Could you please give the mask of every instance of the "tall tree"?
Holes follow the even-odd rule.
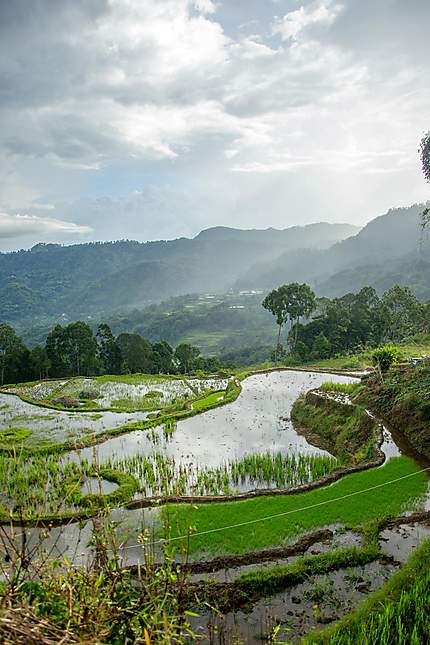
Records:
[[[190,372],[194,370],[196,366],[196,362],[200,354],[200,350],[198,348],[191,345],[187,343],[182,343],[176,347],[175,352],[175,359],[177,363],[180,374],[185,374]]]
[[[122,333],[117,338],[117,342],[121,352],[123,360],[123,364],[122,369],[127,373],[154,373],[154,355],[150,342],[139,334],[135,333]]]
[[[292,329],[294,326],[293,343],[293,351],[297,342],[298,332],[298,325],[301,317],[308,317],[316,307],[316,298],[315,294],[307,284],[291,283],[280,288],[283,294],[285,310],[288,314]]]
[[[38,379],[42,379],[48,376],[50,366],[50,362],[45,348],[43,347],[37,346],[30,351],[29,360],[29,364],[32,374],[32,378]]]
[[[423,173],[427,181],[430,182],[430,130],[422,138],[420,147],[420,151]],[[430,225],[430,208],[426,207],[422,214],[421,224],[423,229]]]
[[[50,363],[50,375],[55,377],[68,375],[70,373],[70,369],[65,342],[64,329],[61,325],[57,324],[51,330],[48,334],[46,339],[45,348],[48,359]]]
[[[110,326],[106,323],[100,323],[97,329],[96,337],[97,345],[97,351],[101,366],[104,373],[111,374],[118,374],[121,372],[122,362],[122,356],[120,348],[111,330]]]
[[[83,374],[88,375],[95,372],[97,368],[96,351],[97,353],[97,344],[89,325],[81,321],[77,321],[67,325],[64,329],[64,337],[65,347],[68,358],[71,371],[74,374],[81,375]]]
[[[174,362],[174,351],[172,347],[165,341],[159,341],[161,342],[154,343],[152,347],[154,354],[154,359],[155,371],[159,373],[168,374],[176,372],[176,368]]]
[[[286,308],[285,293],[285,285],[273,290],[263,299],[262,307],[269,311],[275,317],[278,330],[277,343],[275,353],[275,360],[277,360],[280,350],[280,340],[282,328],[287,319],[288,313]]]
[[[6,382],[16,382],[21,377],[26,375],[25,372],[28,355],[28,351],[21,339],[16,333],[13,327],[5,323],[0,324],[0,384],[2,385]]]
[[[46,345],[46,352],[52,367],[53,375],[58,376],[91,374],[97,372],[97,344],[90,327],[85,323],[81,321],[76,321],[64,327],[60,325],[56,325],[47,336]]]
[[[383,294],[382,301],[385,311],[385,336],[387,340],[391,340],[398,341],[410,335],[423,331],[425,324],[425,307],[420,303],[410,288],[395,285]]]

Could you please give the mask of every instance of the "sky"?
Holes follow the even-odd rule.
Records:
[[[360,225],[394,207],[425,201],[430,198],[430,188],[422,176],[418,151],[420,137],[430,128],[430,42],[428,35],[430,4],[429,0],[121,0],[0,0],[0,251],[28,248],[38,242],[76,243],[95,240],[136,239],[142,241],[195,235],[202,229],[218,225],[246,228],[284,227],[318,221],[347,222]]]

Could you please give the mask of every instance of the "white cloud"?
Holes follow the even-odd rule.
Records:
[[[64,0],[46,7],[47,0],[34,3],[17,0],[0,4],[0,204],[5,212],[45,213],[55,218],[94,223],[95,237],[147,237],[168,236],[169,228],[182,234],[205,225],[249,219],[249,225],[284,225],[285,203],[295,205],[287,210],[292,222],[312,205],[329,204],[315,218],[344,216],[363,220],[364,194],[372,205],[414,201],[427,191],[419,170],[417,143],[422,130],[429,128],[430,74],[421,50],[428,52],[428,40],[418,37],[423,21],[415,10],[415,40],[398,47],[405,17],[414,16],[402,0],[381,0],[373,14],[371,0],[300,0],[295,9],[275,19],[284,4],[244,0],[235,3],[200,0]],[[105,216],[91,201],[96,194],[110,197]],[[346,211],[334,197],[347,185],[350,206]],[[2,17],[2,11],[12,15],[19,4],[23,9],[9,25]],[[137,185],[147,196],[134,202],[128,196]],[[71,206],[82,194],[89,198],[80,211]],[[156,196],[148,201],[147,185],[157,186]],[[390,7],[390,25],[386,20],[385,8]],[[175,192],[180,185],[186,197]],[[396,173],[396,187],[389,185]],[[57,204],[50,211],[42,205]]]
[[[337,17],[343,9],[343,5],[332,0],[317,0],[306,7],[302,5],[299,9],[291,11],[276,20],[273,26],[273,33],[280,35],[283,40],[298,39],[307,28],[318,25],[323,26],[329,26],[333,24]]]
[[[0,212],[0,239],[25,237],[35,235],[41,238],[62,237],[66,237],[72,235],[78,235],[87,234],[92,231],[91,227],[84,225],[78,225],[74,223],[51,218],[24,214],[10,214]]]
[[[203,13],[210,14],[212,14],[216,12],[216,4],[210,0],[193,0],[193,3],[196,9],[197,10]]]

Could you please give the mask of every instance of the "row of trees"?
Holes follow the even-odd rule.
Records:
[[[365,287],[357,294],[350,294],[331,300],[327,298],[317,298],[308,285],[294,283],[279,287],[266,296],[262,304],[273,313],[279,328],[277,348],[275,358],[281,358],[286,352],[280,343],[280,334],[282,326],[289,320],[290,326],[288,337],[289,353],[302,360],[325,358],[341,353],[347,353],[389,342],[397,342],[411,335],[430,332],[430,303],[422,305],[409,288],[395,285],[380,297],[372,287]],[[307,323],[300,322],[300,318],[307,318]]]
[[[56,325],[47,336],[45,346],[39,346],[29,350],[11,325],[0,323],[0,384],[17,382],[48,377],[57,377],[100,374],[147,373],[185,374],[199,370],[208,371],[216,370],[219,366],[217,359],[202,357],[198,348],[184,342],[173,349],[165,340],[152,344],[138,333],[123,333],[115,337],[107,323],[101,323],[94,334],[89,325],[81,321],[77,321],[64,326]]]

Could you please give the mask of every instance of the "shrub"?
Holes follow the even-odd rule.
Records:
[[[51,401],[52,404],[68,408],[77,408],[81,406],[80,400],[70,396],[64,396],[59,398],[58,398]]]
[[[92,400],[95,399],[99,397],[99,392],[96,390],[82,390],[79,394],[79,398],[82,399]]]
[[[385,346],[378,348],[373,351],[371,355],[373,364],[381,370],[382,373],[388,371],[391,366],[400,359],[400,351],[398,347],[394,345],[385,345]]]

